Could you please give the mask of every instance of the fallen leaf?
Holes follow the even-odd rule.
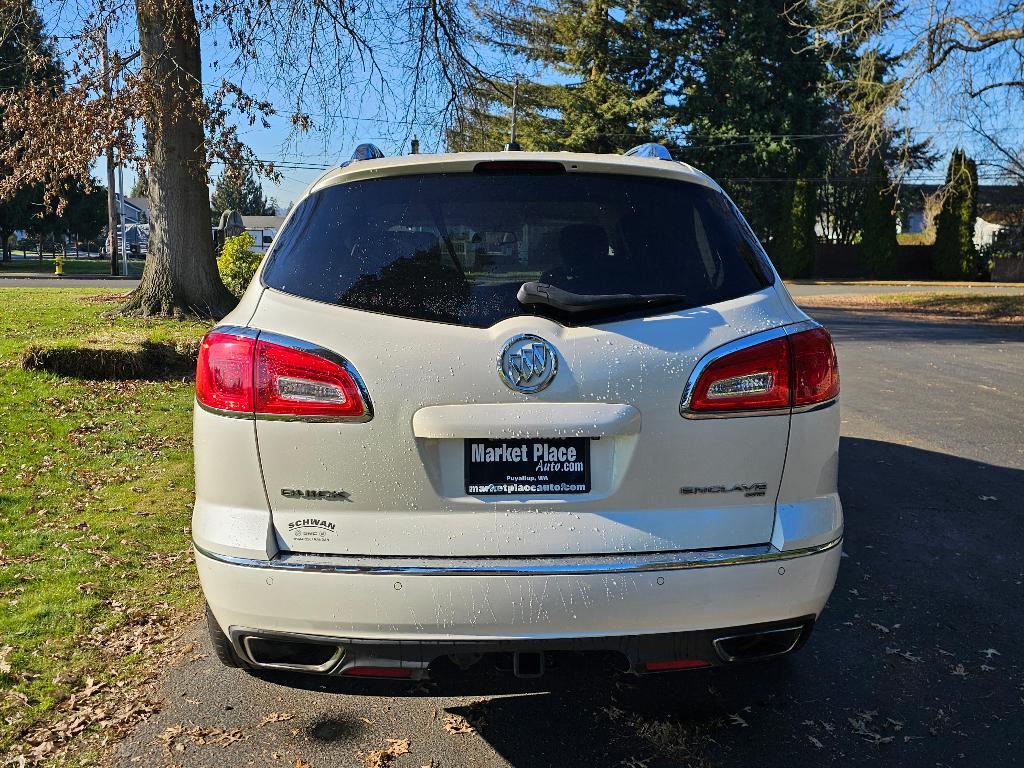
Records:
[[[11,666],[7,659],[8,654],[15,649],[11,646],[0,647],[0,673],[9,673],[11,670]]]
[[[398,757],[410,752],[410,743],[409,739],[387,739],[387,746],[381,749],[373,750],[366,755],[365,762],[368,768],[390,768]]]
[[[442,720],[442,724],[446,731],[453,734],[471,734],[475,733],[475,729],[469,721],[462,715],[447,713]]]
[[[271,723],[286,721],[292,719],[293,715],[287,712],[274,712],[263,718],[257,726],[259,728]]]

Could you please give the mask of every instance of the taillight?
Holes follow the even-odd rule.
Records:
[[[345,361],[326,357],[320,354],[260,339],[257,343],[255,371],[256,391],[256,413],[339,419],[357,419],[367,415],[367,409],[354,373]]]
[[[252,414],[254,410],[253,361],[255,346],[254,336],[214,330],[207,334],[202,341],[198,357],[196,379],[196,396],[199,403],[215,410]]]
[[[273,335],[268,338],[257,338],[256,332],[245,329],[222,329],[209,332],[202,342],[197,366],[196,395],[200,405],[219,411],[258,416],[333,421],[365,421],[371,417],[370,405],[357,374],[348,362],[335,354],[298,340]]]
[[[839,373],[836,355],[830,336],[822,327],[795,334],[789,337],[794,370],[793,393],[793,406],[811,405],[834,399],[839,393]]]
[[[681,411],[695,415],[767,410],[819,404],[834,399],[839,393],[838,365],[829,333],[822,328],[813,328],[796,333],[779,335],[762,342],[743,347],[715,358],[701,369],[695,382],[687,388]]]

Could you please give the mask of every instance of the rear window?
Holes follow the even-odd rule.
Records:
[[[278,238],[263,276],[265,286],[302,297],[356,309],[430,321],[485,327],[515,315],[545,315],[566,324],[594,323],[709,304],[753,293],[771,284],[773,275],[757,242],[723,193],[695,184],[651,178],[576,173],[544,175],[458,173],[404,176],[347,183],[326,188],[303,200]],[[642,308],[622,306],[572,314],[551,305],[519,303],[519,287],[533,280],[579,295],[638,294],[680,294],[679,302]]]

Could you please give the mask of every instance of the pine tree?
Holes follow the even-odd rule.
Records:
[[[886,278],[895,276],[899,247],[896,234],[896,221],[894,211],[896,206],[895,195],[884,162],[877,157],[870,166],[866,181],[866,190],[861,217],[860,255],[873,278]]]
[[[936,237],[933,254],[933,262],[938,276],[947,279],[964,279],[977,276],[979,259],[974,242],[974,232],[977,215],[977,164],[958,148],[953,151],[947,171],[943,202],[936,221]]]
[[[518,86],[518,141],[526,150],[557,150],[606,153],[619,152],[650,139],[650,135],[661,132],[665,108],[663,94],[655,87],[636,87],[652,54],[641,4],[634,5],[622,16],[612,13],[608,0],[551,0],[544,4],[524,6],[518,15],[504,8],[480,11],[495,38],[528,61],[542,65],[543,81],[524,81]],[[507,141],[513,88],[509,85],[497,88],[481,79],[473,90],[471,107],[460,124],[447,134],[449,148],[455,151],[496,149]]]
[[[214,218],[218,217],[226,210],[236,210],[242,215],[271,215],[275,212],[270,207],[261,186],[254,177],[251,168],[246,166],[238,169],[227,169],[216,179],[214,192],[210,202]]]
[[[782,0],[694,0],[670,6],[672,14],[663,22],[675,32],[662,80],[676,83],[672,94],[679,100],[675,119],[688,135],[680,156],[722,182],[773,255],[790,247],[779,239],[788,231],[792,211],[778,191],[779,180],[820,175],[822,141],[800,138],[821,133],[825,117],[823,93],[824,64],[809,47],[808,34],[790,22],[806,23],[809,11]]]

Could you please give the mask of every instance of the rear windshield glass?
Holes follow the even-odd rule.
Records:
[[[704,305],[746,295],[771,284],[772,276],[759,245],[726,197],[715,190],[685,182],[629,176],[574,173],[543,175],[461,173],[405,176],[346,183],[326,188],[303,200],[279,236],[262,279],[268,287],[314,300],[390,315],[480,327],[517,315],[545,315],[566,324],[591,323]],[[520,303],[516,293],[527,282],[542,282],[578,297],[620,296],[616,305],[573,312],[543,303]],[[661,298],[646,306],[639,299],[654,293]],[[638,296],[638,304],[621,298],[622,294]]]

